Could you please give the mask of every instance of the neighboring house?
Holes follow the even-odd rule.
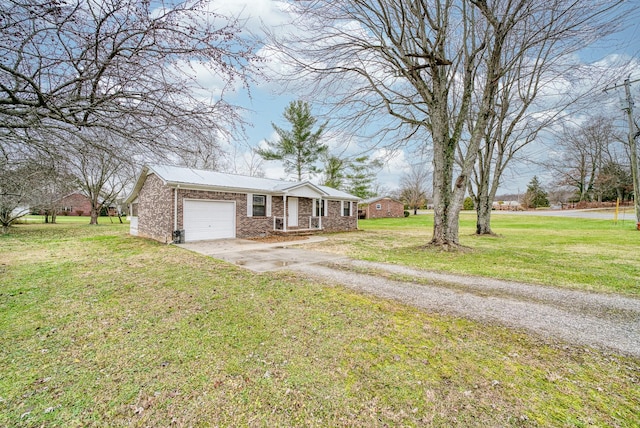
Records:
[[[359,217],[364,219],[383,218],[397,218],[404,217],[404,204],[401,202],[389,197],[375,197],[370,199],[360,202],[359,211]]]
[[[89,199],[85,195],[75,192],[65,196],[55,203],[61,208],[59,214],[72,215],[72,216],[89,215],[91,211],[91,203]]]
[[[262,237],[274,234],[299,233],[303,231],[351,231],[357,229],[357,197],[338,190],[308,182],[291,182],[179,167],[158,165],[144,167],[135,187],[125,202],[129,207],[131,234],[154,239],[166,243],[176,240],[192,241],[228,238],[247,238]]]
[[[492,209],[495,210],[520,211],[524,209],[523,208],[519,201],[494,201],[492,205]]]

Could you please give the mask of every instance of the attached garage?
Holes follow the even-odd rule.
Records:
[[[235,229],[235,202],[231,201],[189,200],[184,200],[183,212],[184,218],[185,241],[193,241],[232,238],[236,236]]]
[[[307,182],[294,182],[165,165],[144,166],[131,194],[126,199],[131,215],[130,231],[132,235],[154,239],[160,242],[173,243],[242,238],[246,239],[288,234],[349,231],[357,229],[356,205],[359,198],[341,191]]]

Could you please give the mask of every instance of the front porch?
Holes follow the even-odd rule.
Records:
[[[301,217],[297,223],[299,225],[294,225],[288,224],[286,217],[278,217],[276,215],[273,219],[273,230],[272,234],[281,236],[286,235],[296,236],[297,235],[309,235],[323,231],[322,222],[322,217],[316,216]]]

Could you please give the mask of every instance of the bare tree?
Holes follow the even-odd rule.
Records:
[[[578,202],[589,201],[599,197],[596,187],[597,180],[602,171],[605,160],[604,156],[616,139],[612,122],[609,118],[600,116],[585,118],[585,124],[577,127],[566,128],[558,137],[556,146],[560,149],[557,157],[549,161],[547,165],[557,178],[558,184],[569,186],[575,190]]]
[[[544,82],[543,77],[550,78],[549,72],[557,67],[549,57],[552,52],[544,41],[531,48],[528,56],[518,56],[515,51],[527,49],[528,39],[509,38],[510,45],[505,48],[509,57],[514,58],[516,62],[502,74],[494,103],[494,109],[488,112],[489,116],[483,138],[479,147],[478,157],[470,178],[469,193],[473,200],[477,215],[476,235],[493,234],[491,227],[491,214],[496,193],[501,183],[503,174],[515,156],[536,139],[539,131],[557,119],[574,100],[561,101],[560,105],[547,106],[546,111],[530,111]],[[477,116],[473,113],[479,101],[475,101],[471,108],[469,129],[474,129]],[[460,158],[464,159],[464,153],[460,153]],[[548,43],[555,43],[552,38]]]
[[[416,164],[412,164],[410,171],[402,176],[401,180],[400,197],[403,202],[414,209],[414,215],[417,215],[417,209],[425,205],[428,195],[428,191],[431,172],[427,168],[425,163],[418,163]]]
[[[66,168],[73,176],[75,187],[88,198],[91,204],[90,219],[90,224],[94,225],[98,224],[98,218],[103,208],[108,208],[134,180],[136,169],[135,159],[131,151],[128,151],[125,142],[121,141],[121,137],[95,130],[87,130],[82,134],[76,134],[75,139],[67,142],[68,153],[64,160]],[[108,151],[107,147],[114,147]]]
[[[45,218],[45,223],[51,222],[56,223],[57,216],[63,208],[62,201],[64,197],[77,189],[75,178],[66,171],[55,164],[52,159],[42,158],[38,168],[41,173],[41,180],[34,189],[33,200],[31,207],[42,212]]]
[[[141,148],[144,152],[187,149],[192,135],[233,126],[242,121],[235,109],[223,100],[224,91],[238,82],[246,86],[248,82],[245,72],[255,58],[251,47],[242,36],[239,21],[214,13],[207,1],[195,0],[171,4],[131,0],[100,1],[96,0],[48,1],[40,0],[8,0],[0,4],[0,29],[3,36],[0,41],[0,128],[17,136],[13,143],[47,152],[53,149],[45,139],[28,138],[28,134],[37,128],[73,134],[77,129],[99,128],[106,132],[126,137],[129,145]],[[206,70],[226,84],[214,94],[198,83],[195,68]]]
[[[0,224],[3,234],[7,234],[11,225],[23,216],[29,214],[31,206],[37,198],[37,189],[43,178],[43,171],[38,164],[32,162],[16,164],[7,162],[6,159],[0,158]]]
[[[385,113],[395,120],[377,134],[385,137],[394,131],[408,139],[428,135],[424,142],[432,145],[434,216],[432,244],[448,248],[458,247],[459,214],[473,167],[495,105],[501,78],[530,54],[531,49],[544,45],[542,58],[550,58],[561,48],[566,52],[568,45],[584,45],[610,19],[613,12],[622,2],[594,1],[589,3],[561,0],[542,2],[531,0],[509,0],[490,2],[479,0],[411,0],[341,1],[318,0],[307,2],[297,2],[292,6],[297,13],[299,30],[277,40],[275,45],[290,61],[296,79],[314,78],[315,85],[303,82],[318,94],[329,94],[346,125],[356,129]],[[477,102],[472,129],[465,128],[474,95]],[[514,39],[522,40],[522,50],[506,49]],[[456,155],[461,166],[455,168]]]

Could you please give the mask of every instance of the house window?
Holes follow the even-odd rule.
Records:
[[[376,210],[381,210],[382,206],[381,208],[381,204],[377,203],[379,204],[376,204]]]
[[[252,214],[254,216],[262,217],[266,216],[266,195],[253,195]]]
[[[343,201],[343,216],[350,216],[351,214],[350,210],[351,206],[351,202]]]
[[[321,199],[317,199],[315,205],[315,216],[318,217],[325,215],[325,200]]]

